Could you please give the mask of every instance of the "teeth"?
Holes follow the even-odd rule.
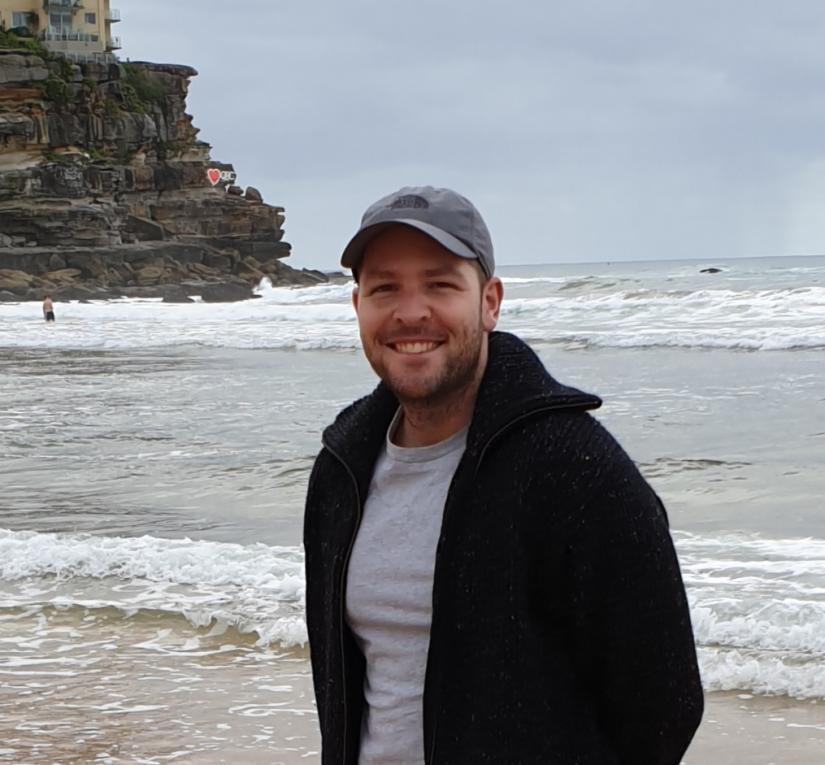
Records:
[[[394,346],[398,352],[410,354],[418,354],[430,351],[437,347],[437,343],[433,342],[408,342],[404,343],[396,343]]]

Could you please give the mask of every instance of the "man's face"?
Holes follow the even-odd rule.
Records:
[[[431,405],[447,401],[479,379],[486,364],[486,334],[496,326],[502,294],[501,280],[493,278],[483,283],[476,263],[456,256],[428,236],[408,226],[396,225],[379,234],[368,244],[359,269],[359,283],[352,294],[365,354],[377,375],[388,385],[402,403]]]

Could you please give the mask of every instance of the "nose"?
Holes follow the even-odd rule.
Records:
[[[426,321],[430,318],[431,314],[429,303],[426,296],[420,290],[414,289],[403,290],[399,295],[393,313],[393,317],[397,322],[407,325],[414,325]]]

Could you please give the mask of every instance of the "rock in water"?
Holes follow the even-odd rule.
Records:
[[[209,303],[230,302],[235,302],[252,298],[257,297],[253,292],[251,286],[235,283],[205,284],[201,289],[201,299],[205,302]]]

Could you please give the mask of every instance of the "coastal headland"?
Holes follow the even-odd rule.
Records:
[[[290,255],[290,245],[284,241],[284,208],[265,203],[258,189],[240,187],[232,164],[212,160],[210,145],[200,140],[185,102],[195,69],[183,65],[140,62],[72,62],[32,47],[0,49],[0,301],[40,300],[46,293],[56,300],[104,299],[122,296],[155,297],[185,302],[190,294],[200,294],[204,300],[225,301],[252,297],[252,289],[266,276],[276,285],[314,284],[328,279],[322,272],[290,268],[282,261]]]

